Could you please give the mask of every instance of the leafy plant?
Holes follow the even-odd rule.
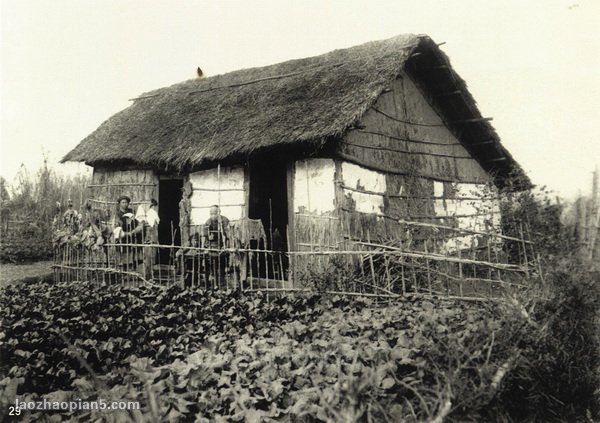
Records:
[[[200,421],[250,421],[269,420],[316,421],[399,421],[491,419],[518,415],[519,397],[530,400],[542,392],[536,382],[554,373],[534,372],[535,365],[551,361],[535,358],[541,350],[534,341],[545,338],[543,349],[556,340],[556,332],[540,339],[547,313],[523,315],[517,305],[472,304],[440,299],[400,300],[393,304],[376,306],[371,300],[316,295],[280,296],[248,295],[236,291],[224,292],[156,286],[129,288],[88,283],[38,284],[6,287],[0,298],[0,306],[5,311],[0,332],[0,390],[13,390],[24,400],[60,394],[66,398],[134,400],[142,403],[142,410],[121,415],[123,419],[155,421],[189,419]],[[79,419],[95,419],[101,416],[92,411],[75,414]],[[582,379],[562,378],[563,391]],[[548,398],[544,410],[557,410],[557,403]],[[590,383],[576,392],[590,392]],[[525,377],[534,379],[525,385]]]

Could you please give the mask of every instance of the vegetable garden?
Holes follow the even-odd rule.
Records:
[[[158,286],[131,288],[86,282],[9,286],[1,294],[0,304],[4,312],[0,334],[2,412],[18,397],[23,401],[45,398],[57,401],[80,400],[139,400],[142,410],[102,413],[98,411],[53,412],[56,417],[84,420],[139,421],[436,421],[548,419],[560,415],[580,416],[594,412],[594,372],[589,372],[597,362],[598,344],[587,318],[593,313],[593,297],[583,291],[596,283],[589,277],[568,291],[561,291],[546,301],[516,299],[505,302],[464,302],[435,298],[410,298],[388,302],[316,294],[279,296]],[[25,416],[33,421],[44,417],[47,412],[37,411]]]

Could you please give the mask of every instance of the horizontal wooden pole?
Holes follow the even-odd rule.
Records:
[[[307,214],[303,213],[294,213],[294,216],[312,218],[319,218],[335,220],[339,220],[339,217],[335,216],[323,215]]]
[[[330,245],[323,245],[319,244],[309,243],[296,242],[297,247],[298,246],[311,247],[328,248],[335,249],[339,249],[339,247]]]
[[[457,201],[484,201],[499,200],[499,197],[453,197],[433,196],[425,197],[409,196],[401,194],[381,193],[381,192],[359,189],[348,186],[339,181],[334,182],[343,189],[366,194],[372,195],[376,195],[391,198],[414,199],[424,200],[428,200],[432,201],[434,200]]]
[[[193,187],[194,192],[195,191],[201,191],[220,192],[244,192],[243,188],[236,189],[232,188],[231,189],[219,188],[209,188],[197,187]]]
[[[318,293],[330,295],[350,296],[371,297],[377,297],[400,298],[403,294],[392,294],[394,295],[386,294],[364,293],[355,292],[335,291],[330,291],[328,290],[322,291],[309,288],[258,288],[260,289],[255,288],[251,289],[244,289],[243,292],[281,292]]]
[[[396,217],[384,214],[374,214],[373,212],[372,216],[380,217],[396,221],[405,217],[412,219],[431,219],[435,220],[448,219],[471,218],[475,217],[488,216],[491,214],[489,213],[477,213],[473,214],[453,215],[412,215],[401,217]],[[352,210],[347,208],[341,208],[342,211],[349,212],[357,212],[356,210]]]
[[[410,121],[393,116],[381,110],[374,106],[370,107],[377,113],[378,113],[390,119],[401,123],[418,126],[431,127],[442,127],[447,126],[443,123],[424,123],[420,122]]]
[[[364,194],[371,195],[386,197],[394,198],[395,197],[399,197],[399,196],[392,194],[388,194],[384,192],[371,191],[369,190],[353,188],[344,184],[343,183],[343,182],[336,181],[335,183],[343,189],[347,190]]]
[[[499,279],[475,278],[466,278],[449,274],[433,268],[418,264],[401,261],[400,265],[412,268],[420,269],[424,272],[436,274],[444,277],[450,279],[461,282],[474,282],[497,283],[503,285],[517,286],[518,287],[527,288],[527,285],[510,282]]]
[[[448,300],[465,301],[485,302],[494,301],[505,301],[501,298],[487,297],[474,297],[459,296],[449,295],[443,295],[443,298]],[[409,297],[428,298],[432,296],[431,294],[421,293],[407,293],[402,296]]]
[[[144,278],[140,273],[136,272],[124,271],[119,269],[107,267],[100,267],[78,266],[72,266],[60,264],[55,264],[50,267],[57,269],[77,270],[81,271],[100,272],[116,274],[119,274],[136,277],[145,283],[157,286]]]
[[[456,146],[456,147],[460,146],[464,146],[465,144],[458,142],[452,142],[446,143],[435,141],[399,137],[383,133],[369,130],[365,129],[358,129],[355,131],[362,133],[379,136],[394,140],[412,143],[419,144],[429,145],[444,146],[450,146],[448,147]]]
[[[483,261],[446,256],[439,254],[418,252],[411,250],[404,250],[400,248],[373,243],[365,242],[355,242],[356,244],[388,250],[391,253],[406,257],[430,259],[430,260],[469,264],[480,265],[497,269],[514,271],[519,272],[526,272],[521,266]],[[317,251],[315,254],[319,254]]]
[[[233,207],[240,206],[242,207],[246,205],[243,203],[240,204],[215,204],[217,205],[221,208],[226,207]],[[213,207],[213,205],[209,205],[207,206],[193,206],[190,208],[195,209],[205,209]]]
[[[155,183],[110,183],[108,184],[90,184],[86,186],[91,187],[106,187],[131,186],[157,186],[157,184]]]
[[[88,200],[95,203],[105,204],[114,205],[116,206],[117,203],[116,200],[100,200],[89,198]],[[133,201],[128,204],[135,205],[146,204],[150,204],[150,200],[146,201]]]
[[[448,226],[429,223],[421,222],[410,221],[408,220],[398,219],[398,223],[414,226],[426,227],[430,228],[446,230],[465,233],[469,234],[480,235],[486,236],[494,238],[499,238],[513,241],[522,242],[530,244],[534,244],[533,242],[524,240],[517,238],[503,235],[492,232],[474,231],[476,230],[456,228]]]
[[[439,153],[426,152],[416,151],[412,151],[391,147],[378,145],[378,146],[365,145],[351,142],[343,140],[340,144],[343,144],[366,149],[375,150],[394,152],[410,155],[421,155],[433,157],[441,157],[455,159],[471,160],[476,161],[473,157],[468,155],[466,156],[459,156],[447,154]]]

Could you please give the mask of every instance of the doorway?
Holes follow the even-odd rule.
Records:
[[[284,254],[287,250],[288,201],[287,182],[287,161],[275,155],[261,156],[250,162],[249,167],[249,201],[248,218],[261,220],[266,234],[266,245],[256,245],[252,247],[277,252],[269,256],[267,265],[261,267],[253,263],[252,274],[261,277],[276,278],[287,270],[287,258]]]
[[[161,179],[159,182],[159,205],[158,210],[160,221],[158,228],[158,240],[160,245],[181,245],[181,236],[179,224],[180,220],[179,211],[179,204],[182,198],[183,179]],[[159,259],[161,264],[173,265],[175,250],[171,248],[159,248]]]

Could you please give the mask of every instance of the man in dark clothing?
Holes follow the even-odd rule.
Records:
[[[133,209],[130,207],[131,199],[125,195],[121,195],[117,201],[118,205],[115,218],[115,226],[119,226],[122,230],[120,235],[117,241],[123,244],[138,244],[142,243],[143,231],[143,224],[139,224],[135,218]],[[140,247],[136,247],[127,245],[120,248],[120,261],[125,270],[135,270],[137,266],[143,259],[143,255]]]
[[[204,225],[203,248],[209,248],[209,271],[217,282],[219,287],[224,287],[225,283],[225,276],[227,265],[227,256],[225,252],[219,251],[228,246],[229,232],[229,219],[220,213],[220,209],[218,205],[213,205],[210,209],[210,216]]]

